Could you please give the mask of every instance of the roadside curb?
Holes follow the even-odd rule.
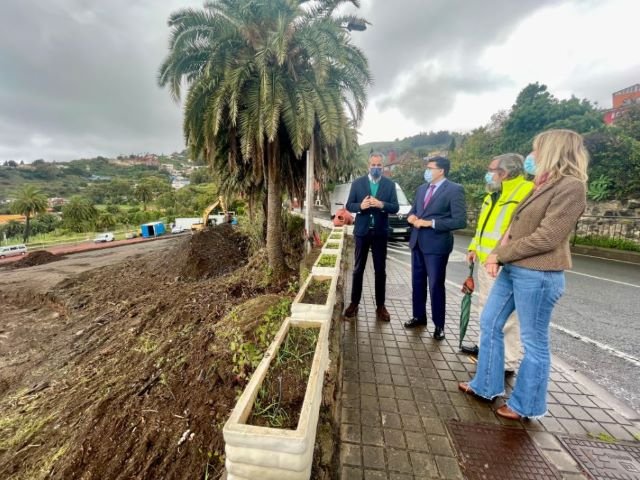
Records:
[[[584,255],[613,260],[628,262],[640,265],[640,252],[610,249],[606,248],[582,245],[571,245],[571,252],[575,254]]]

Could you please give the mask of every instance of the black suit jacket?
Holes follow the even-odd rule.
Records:
[[[425,209],[423,208],[424,200],[429,184],[424,184],[419,187],[411,210],[409,214],[425,220],[435,220],[435,228],[413,228],[410,237],[410,246],[413,250],[417,244],[423,253],[430,254],[449,254],[453,248],[453,236],[452,231],[466,227],[466,207],[463,186],[445,179],[443,183],[438,188]]]
[[[374,219],[374,230],[376,235],[388,235],[388,214],[398,213],[399,207],[395,183],[391,180],[385,177],[381,177],[377,193],[374,197],[384,203],[383,209],[376,208],[372,208],[361,210],[360,205],[365,198],[371,194],[368,175],[356,179],[352,183],[346,206],[347,210],[353,213],[357,213],[354,228],[354,235],[359,236],[367,235],[369,231],[370,219],[372,215]]]

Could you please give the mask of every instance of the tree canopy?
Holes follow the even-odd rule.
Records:
[[[267,250],[271,269],[278,276],[283,270],[281,195],[284,188],[298,192],[304,177],[303,154],[313,142],[317,167],[335,164],[347,156],[340,154],[355,149],[355,129],[363,114],[370,75],[366,57],[351,41],[348,31],[341,26],[350,22],[364,25],[364,19],[339,15],[340,6],[349,3],[358,6],[358,1],[325,0],[303,1],[277,0],[262,2],[254,0],[215,0],[206,3],[204,9],[183,9],[172,14],[169,20],[171,31],[169,54],[160,68],[159,84],[168,88],[175,99],[181,98],[185,85],[184,135],[193,157],[204,158],[208,163],[225,165],[230,174],[244,180],[235,183],[242,189],[251,181],[253,189],[266,187],[268,212],[267,221]]]

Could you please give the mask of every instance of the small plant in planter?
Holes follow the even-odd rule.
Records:
[[[331,278],[323,279],[312,278],[300,303],[322,305],[326,303],[331,283]]]
[[[342,239],[342,234],[340,233],[334,233],[329,236],[330,241],[331,240],[338,240]]]
[[[339,249],[339,244],[331,242],[329,242],[323,246],[325,247],[323,248],[332,249]]]
[[[259,391],[250,416],[246,422],[251,425],[263,426],[296,430],[305,394],[319,332],[319,328],[291,327],[271,364],[268,372]]]
[[[333,268],[336,266],[337,256],[338,255],[324,254],[319,258],[317,265],[317,266],[322,267],[328,267]]]

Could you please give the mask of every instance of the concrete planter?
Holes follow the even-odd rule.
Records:
[[[343,243],[341,242],[337,242],[329,241],[324,244],[326,245],[321,248],[321,254],[341,254],[341,253],[343,249]],[[327,243],[334,243],[339,247],[336,249],[331,249],[326,247]]]
[[[314,320],[319,320],[328,323],[332,316],[334,306],[336,302],[336,292],[338,275],[338,271],[333,275],[319,275],[313,274],[309,275],[293,302],[291,306],[291,314],[292,318]],[[302,303],[302,300],[309,285],[313,279],[332,279],[326,301],[323,305]]]
[[[325,275],[329,276],[338,275],[340,266],[341,258],[341,249],[335,251],[335,253],[331,253],[323,251],[313,266],[311,273],[315,275]],[[320,266],[319,263],[321,259],[325,255],[332,255],[336,256],[335,264],[333,267],[325,266]]]
[[[325,245],[330,244],[337,244],[340,250],[341,249],[342,249],[345,243],[344,236],[341,237],[343,238],[337,239],[327,239],[325,242],[325,243],[322,248],[324,249],[326,248]]]
[[[329,323],[325,322],[287,318],[248,383],[223,429],[225,444],[227,479],[306,480],[310,478],[315,438],[321,401],[324,374],[328,365],[328,341]],[[250,425],[246,424],[261,386],[265,378],[272,359],[280,347],[290,327],[312,327],[320,330],[298,424],[296,430],[290,430]]]

